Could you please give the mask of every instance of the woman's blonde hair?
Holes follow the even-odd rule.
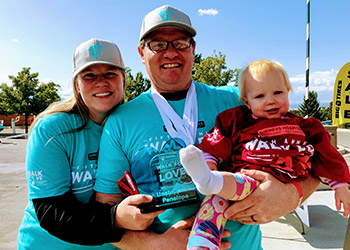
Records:
[[[70,98],[66,100],[53,103],[50,105],[42,112],[37,116],[31,125],[29,129],[29,134],[34,127],[37,121],[41,118],[45,116],[60,113],[64,113],[79,114],[82,120],[82,126],[74,130],[79,131],[85,127],[89,120],[90,111],[83,100],[78,90],[77,77],[79,76],[75,76],[73,80],[73,94]],[[126,75],[125,70],[115,67],[117,69],[122,71],[124,79],[123,80],[123,92],[125,92]],[[124,102],[124,97],[114,108],[109,111],[107,115],[102,124],[103,125],[111,112],[121,104]]]
[[[282,65],[278,62],[265,59],[261,59],[263,60],[257,60],[251,63],[241,72],[239,82],[239,87],[240,99],[247,96],[246,95],[246,89],[245,87],[248,75],[249,76],[253,76],[258,78],[263,77],[268,73],[274,70],[275,70],[281,73],[286,87],[288,91],[292,91],[292,87],[287,74],[285,70]]]

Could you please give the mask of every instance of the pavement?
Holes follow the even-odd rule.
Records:
[[[342,211],[337,211],[335,207],[333,191],[324,186],[320,186],[318,190],[312,194],[307,201],[310,227],[304,225],[305,234],[302,233],[303,230],[301,222],[293,213],[287,215],[273,222],[261,225],[262,235],[262,245],[265,250],[288,249],[304,250],[315,249],[330,250],[343,249],[348,219],[342,216]],[[0,132],[0,200],[0,222],[1,226],[0,231],[0,250],[12,250],[17,249],[16,239],[18,230],[24,214],[24,209],[28,201],[27,195],[28,191],[25,174],[25,149],[27,141],[25,138],[23,129],[16,129],[15,133],[10,129],[6,129]],[[350,166],[350,130],[342,129],[337,129],[337,144],[340,151]]]

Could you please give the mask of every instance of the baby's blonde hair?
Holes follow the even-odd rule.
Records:
[[[249,75],[258,78],[265,76],[268,73],[274,70],[275,70],[281,73],[285,83],[285,85],[288,91],[292,91],[292,87],[288,78],[288,76],[282,65],[278,62],[265,59],[261,59],[263,60],[258,60],[254,61],[251,63],[241,72],[239,81],[239,85],[240,99],[241,99],[247,95],[245,86],[246,84],[247,78]]]

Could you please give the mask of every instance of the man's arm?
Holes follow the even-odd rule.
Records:
[[[136,250],[140,249],[144,250],[151,249],[149,250],[160,249],[185,249],[188,241],[189,233],[193,223],[193,218],[179,221],[162,234],[158,234],[148,231],[140,229],[141,228],[146,229],[153,221],[155,217],[164,211],[155,212],[144,214],[143,215],[137,207],[139,204],[152,201],[152,197],[147,195],[138,195],[130,196],[123,200],[120,194],[107,194],[96,192],[96,198],[99,202],[111,204],[119,203],[116,214],[116,226],[123,228],[132,229],[135,231],[126,231],[120,241],[112,244],[121,249],[131,249]],[[139,231],[136,231],[135,226],[136,224]]]
[[[112,243],[117,247],[124,250],[153,250],[160,249],[175,250],[179,250],[186,249],[187,243],[188,243],[189,231],[192,226],[194,220],[194,216],[189,218],[178,222],[168,229],[165,233],[161,234],[156,234],[152,232],[146,231],[126,231],[123,236],[122,240],[117,243]],[[228,249],[231,247],[231,243],[223,240],[220,246],[220,250]],[[225,230],[223,234],[223,239],[230,236],[230,231]]]
[[[295,210],[299,203],[299,193],[297,189],[293,184],[281,182],[270,174],[256,170],[244,170],[244,173],[261,182],[261,183],[253,193],[243,200],[237,202],[225,210],[225,217],[237,221],[247,224],[267,223],[275,220]],[[317,188],[320,182],[319,179],[309,176],[306,180],[298,181],[303,192],[303,201],[305,201]],[[251,216],[253,216],[256,222],[253,222]]]

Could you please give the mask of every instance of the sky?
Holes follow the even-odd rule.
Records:
[[[8,75],[16,75],[25,67],[31,67],[31,73],[39,73],[38,79],[42,83],[53,81],[61,86],[59,93],[64,100],[72,91],[72,55],[75,47],[82,42],[95,38],[113,41],[120,48],[125,65],[131,69],[134,76],[139,72],[148,77],[137,50],[142,19],[146,13],[163,5],[170,5],[183,11],[190,17],[193,27],[197,30],[196,43],[196,52],[204,57],[211,56],[220,52],[226,55],[226,64],[229,69],[242,68],[252,61],[264,58],[278,61],[284,66],[292,84],[293,92],[290,96],[291,105],[301,104],[305,94],[306,66],[307,0],[197,0],[170,0],[166,1],[156,0],[49,0],[0,0],[0,83],[11,85]],[[338,72],[350,59],[350,37],[349,26],[350,0],[310,0],[310,90],[317,91],[319,101],[327,106],[333,98],[334,83]]]

